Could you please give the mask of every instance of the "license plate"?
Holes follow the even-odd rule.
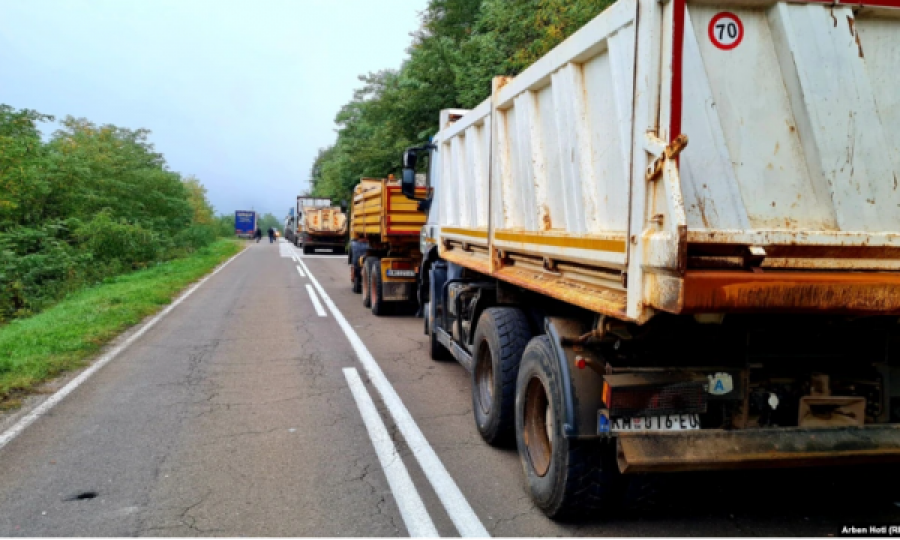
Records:
[[[415,270],[398,270],[388,269],[385,274],[389,277],[415,277]]]
[[[695,414],[674,414],[676,415],[655,416],[628,418],[615,418],[611,420],[610,432],[616,432],[643,431],[670,431],[693,430],[700,429],[699,415]]]

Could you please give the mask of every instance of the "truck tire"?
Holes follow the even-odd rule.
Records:
[[[310,246],[306,245],[303,245],[302,251],[303,249],[303,254],[310,254],[312,250],[311,251]]]
[[[374,258],[370,268],[371,312],[376,316],[382,316],[387,314],[388,308],[383,298],[383,294],[381,268],[380,259]]]
[[[566,438],[563,432],[563,391],[558,373],[556,354],[547,335],[532,338],[525,350],[519,369],[515,402],[515,431],[518,450],[532,501],[549,517],[556,520],[583,516],[587,513],[606,513],[618,506],[624,496],[627,485],[617,467],[614,441],[579,441]]]
[[[363,300],[363,306],[367,308],[371,308],[371,281],[370,277],[371,257],[367,257],[363,262],[361,266],[361,280]]]
[[[515,393],[518,370],[522,355],[532,336],[526,315],[519,309],[511,307],[493,307],[485,310],[480,316],[475,333],[473,345],[472,398],[475,423],[482,438],[491,446],[504,446],[512,441],[515,422]]]

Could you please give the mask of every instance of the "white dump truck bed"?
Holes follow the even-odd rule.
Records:
[[[495,78],[492,97],[471,111],[443,111],[431,175],[438,194],[431,220],[439,227],[442,258],[597,312],[642,323],[658,312],[687,313],[750,311],[900,313],[900,10],[894,0],[834,4],[756,0],[719,2],[620,0],[514,79]]]

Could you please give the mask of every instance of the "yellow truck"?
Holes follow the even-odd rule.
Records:
[[[405,197],[398,182],[391,176],[387,179],[363,178],[354,190],[350,232],[351,243],[348,261],[351,271],[352,290],[356,293],[362,293],[364,307],[370,307],[374,315],[385,315],[392,305],[405,304],[409,305],[416,302],[417,271],[421,260],[419,245],[419,233],[426,218],[416,202]],[[424,198],[427,188],[421,187],[415,191]]]

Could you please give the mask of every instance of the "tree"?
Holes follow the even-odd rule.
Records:
[[[399,174],[399,158],[405,148],[424,142],[436,133],[439,110],[447,108],[473,108],[490,95],[492,77],[499,75],[516,75],[610,5],[613,0],[431,0],[423,13],[421,28],[413,34],[408,57],[398,70],[387,69],[361,76],[362,85],[337,114],[338,136],[334,145],[320,150],[311,168],[310,185],[315,195],[329,197],[334,200],[347,199],[361,176],[382,177],[392,173]]]
[[[261,229],[265,235],[269,228],[273,228],[279,232],[283,227],[283,222],[270,213],[265,214],[260,216],[258,216],[257,222],[257,227]]]
[[[200,180],[170,171],[162,155],[149,142],[149,130],[95,124],[85,119],[66,117],[47,143],[42,138],[38,124],[54,118],[28,109],[18,110],[0,103],[0,322],[34,313],[68,292],[107,277],[198,249],[216,238],[213,213]]]
[[[193,220],[194,224],[211,225],[215,219],[213,209],[207,198],[207,190],[195,176],[191,175],[181,179],[187,193],[187,199],[192,211]]]

